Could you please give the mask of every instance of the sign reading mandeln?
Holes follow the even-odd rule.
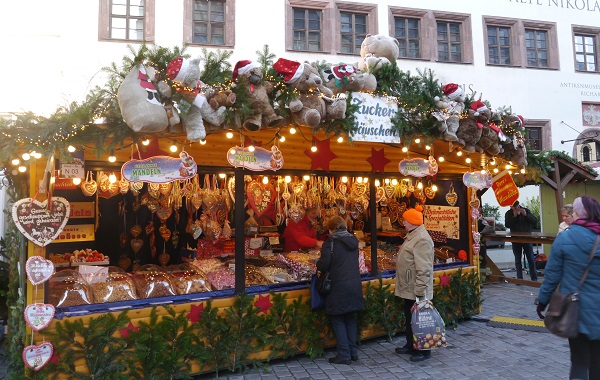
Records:
[[[398,111],[398,107],[395,101],[380,97],[375,97],[367,93],[357,92],[352,92],[351,104],[358,106],[358,110],[354,113],[357,130],[352,137],[353,141],[376,142],[397,143],[401,142],[399,134],[392,130],[391,118],[395,116]]]

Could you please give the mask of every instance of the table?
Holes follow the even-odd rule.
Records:
[[[556,234],[551,233],[533,232],[519,232],[501,231],[497,231],[491,234],[481,235],[481,241],[498,241],[518,243],[546,244],[552,244],[556,237]]]

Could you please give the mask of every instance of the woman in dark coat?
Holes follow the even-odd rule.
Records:
[[[325,312],[330,318],[332,328],[336,337],[338,355],[329,359],[329,363],[340,364],[347,364],[358,360],[357,342],[358,338],[356,318],[357,312],[364,307],[364,302],[359,267],[358,240],[354,235],[348,232],[346,223],[343,218],[336,216],[328,221],[327,226],[331,233],[330,237],[323,243],[320,259],[316,263],[317,269],[322,272],[329,271],[331,280],[331,291],[325,301]]]

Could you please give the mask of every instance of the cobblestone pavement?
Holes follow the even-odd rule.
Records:
[[[258,380],[353,379],[484,379],[489,380],[512,379],[568,379],[570,365],[568,341],[546,332],[535,332],[488,326],[486,321],[495,316],[531,319],[538,319],[533,302],[538,293],[536,288],[505,283],[485,284],[482,289],[484,302],[481,313],[472,320],[460,323],[456,330],[447,330],[448,347],[433,351],[431,359],[418,363],[411,362],[408,356],[394,354],[394,348],[405,343],[404,336],[396,336],[391,343],[382,338],[368,340],[359,345],[359,361],[348,365],[331,365],[327,359],[335,355],[335,349],[326,350],[325,356],[312,360],[303,355],[286,360],[274,361],[263,371],[253,371],[242,375],[220,372],[218,378],[234,380]],[[205,379],[216,378],[213,373],[195,377]]]

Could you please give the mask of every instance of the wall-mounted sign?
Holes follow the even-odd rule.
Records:
[[[228,150],[227,157],[229,164],[235,167],[243,167],[250,170],[257,171],[271,170],[274,171],[281,169],[284,161],[281,151],[275,145],[269,150],[259,147],[255,147],[253,151],[250,151],[248,147],[233,147]]]
[[[180,158],[176,158],[165,156],[156,156],[141,160],[131,160],[125,163],[121,169],[122,177],[131,182],[164,183],[191,178],[195,176],[197,170],[197,166],[193,158],[184,151],[181,151]]]
[[[70,202],[70,219],[85,218],[95,218],[95,202]]]
[[[63,242],[73,242],[92,241],[96,239],[94,234],[95,228],[94,224],[83,224],[81,225],[72,225],[66,226],[60,235],[55,239],[54,243]]]
[[[459,239],[460,235],[459,222],[460,208],[456,207],[432,205],[424,205],[424,222],[425,226],[428,231],[436,231],[445,233],[448,239]]]
[[[74,152],[70,153],[72,160],[68,163],[63,163],[63,160],[61,160],[60,167],[60,177],[65,178],[79,178],[84,179],[85,177],[84,163],[85,164],[84,158],[84,154],[83,150],[77,150]]]
[[[69,220],[70,208],[69,202],[65,198],[59,197],[52,197],[51,203],[48,207],[48,200],[41,202],[35,199],[29,198],[22,199],[14,203],[12,209],[12,218],[20,232],[29,240],[39,246],[43,247],[55,240],[61,232]]]
[[[405,159],[399,162],[399,172],[405,176],[420,177],[432,176],[438,173],[438,166],[436,161],[431,155],[428,159],[419,158],[411,159]]]
[[[519,190],[514,181],[511,175],[505,170],[493,178],[493,182],[492,187],[497,200],[500,206],[512,206],[519,197]]]
[[[486,188],[492,187],[492,179],[491,174],[487,171],[475,171],[473,172],[468,172],[463,175],[463,182],[465,186],[474,188],[480,190]]]
[[[357,111],[354,113],[357,130],[351,138],[355,141],[377,142],[400,143],[401,141],[398,132],[392,130],[391,118],[398,112],[398,105],[394,100],[381,97],[375,97],[367,93],[359,92],[353,92],[350,102],[358,107]]]

